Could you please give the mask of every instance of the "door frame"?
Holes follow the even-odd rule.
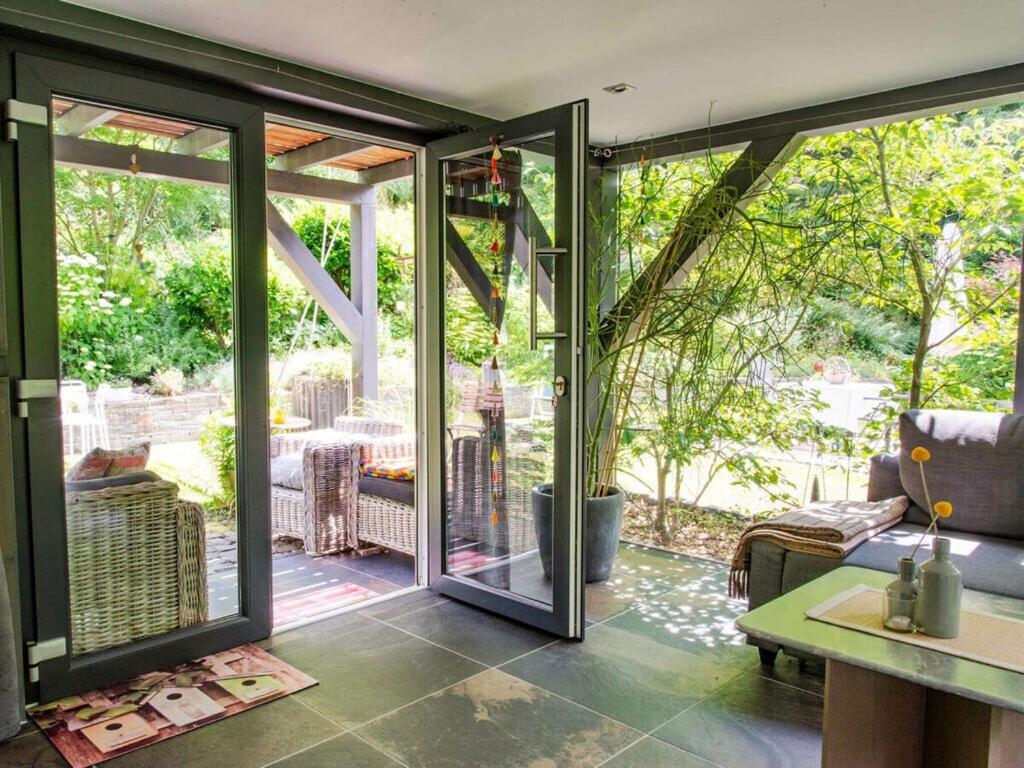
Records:
[[[582,638],[584,630],[584,564],[583,560],[585,480],[584,474],[585,406],[585,250],[586,238],[588,102],[583,100],[430,142],[426,145],[424,198],[426,255],[423,282],[425,338],[436,341],[424,351],[420,381],[426,404],[426,490],[428,502],[428,570],[431,589],[563,637]],[[490,149],[492,136],[500,137],[501,145],[520,145],[554,134],[555,180],[555,247],[567,248],[564,264],[569,267],[568,277],[555,281],[556,322],[569,336],[554,343],[554,369],[569,381],[567,395],[560,399],[555,418],[555,497],[552,551],[552,602],[551,607],[512,593],[445,573],[447,553],[445,474],[446,450],[444,421],[445,381],[444,322],[445,226],[446,206],[442,163],[448,158]]]
[[[195,90],[147,78],[147,71],[127,75],[16,51],[14,58],[15,99],[45,106],[48,114],[53,93],[232,129],[231,183],[234,304],[239,615],[76,658],[68,654],[39,663],[40,698],[44,700],[89,688],[267,636],[271,630],[271,588],[269,482],[266,270],[265,185],[263,110],[256,105],[205,93],[198,83]],[[25,379],[60,379],[56,291],[48,288],[42,296],[39,288],[56,285],[56,246],[51,115],[46,126],[20,124],[16,151],[19,245]],[[57,398],[32,400],[26,425],[33,584],[36,643],[70,635],[60,416]]]

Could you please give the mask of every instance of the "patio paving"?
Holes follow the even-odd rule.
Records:
[[[263,647],[321,681],[315,688],[109,762],[110,768],[226,765],[307,768],[332,766],[438,768],[602,766],[609,768],[742,768],[749,766],[803,768],[821,764],[822,672],[781,656],[773,671],[759,667],[757,654],[731,626],[743,605],[724,596],[725,565],[623,544],[610,584],[589,586],[591,608],[585,643],[562,641],[423,590],[273,636]],[[31,731],[0,747],[0,765],[55,766],[62,762],[40,733]]]
[[[275,539],[272,565],[275,626],[283,626],[347,607],[415,584],[414,558],[397,553],[387,552],[362,556],[347,553],[314,558],[304,554],[300,543]],[[207,537],[207,557],[210,618],[215,619],[235,614],[238,610],[237,548],[233,534],[216,534]]]

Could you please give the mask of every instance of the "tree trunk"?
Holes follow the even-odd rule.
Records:
[[[671,468],[671,461],[657,461],[657,510],[654,528],[658,539],[663,545],[671,543],[672,535],[669,514],[667,494],[667,481]]]
[[[925,362],[929,348],[929,342],[933,318],[929,303],[926,298],[919,323],[917,343],[912,361],[912,370],[908,407],[912,409],[919,408],[921,404],[922,396],[924,368]]]

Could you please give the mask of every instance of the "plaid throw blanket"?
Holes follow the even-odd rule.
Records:
[[[835,501],[815,502],[808,506],[792,510],[775,518],[749,526],[740,537],[732,560],[729,578],[729,596],[744,599],[747,595],[752,542],[757,539],[768,541],[790,551],[798,551],[830,558],[841,559],[863,542],[899,522],[910,505],[907,496],[899,496],[875,502]]]

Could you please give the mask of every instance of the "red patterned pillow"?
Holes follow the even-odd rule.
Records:
[[[144,470],[148,462],[150,451],[150,440],[130,444],[124,448],[107,452],[112,458],[104,476],[109,477],[127,474]]]
[[[72,481],[97,479],[105,476],[112,462],[112,457],[109,451],[101,448],[95,448],[80,459],[68,472],[67,479]]]

